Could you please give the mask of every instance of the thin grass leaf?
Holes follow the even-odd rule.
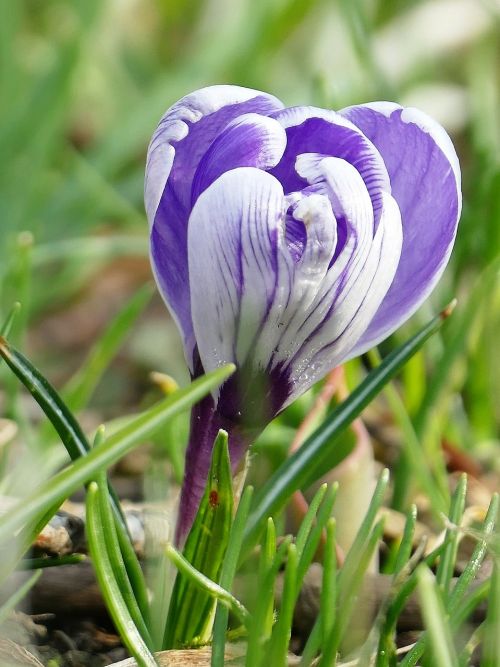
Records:
[[[500,255],[487,266],[478,278],[470,293],[466,303],[453,327],[451,334],[427,387],[425,398],[414,421],[415,431],[420,440],[424,437],[431,416],[439,404],[451,376],[451,370],[462,354],[471,330],[471,323],[475,321],[481,309],[485,299],[491,292],[493,286],[498,278],[498,272],[500,268]]]
[[[338,482],[328,486],[322,502],[317,511],[314,522],[311,526],[309,532],[305,535],[306,539],[304,544],[301,549],[300,557],[297,572],[298,579],[301,585],[305,575],[317,551],[323,532],[332,513],[338,489]]]
[[[226,606],[238,619],[244,626],[248,627],[250,618],[247,610],[234,596],[193,567],[185,557],[171,545],[167,545],[166,550],[167,556],[183,576],[202,591],[215,600]]]
[[[211,463],[204,494],[183,551],[183,556],[192,568],[213,582],[218,583],[220,579],[223,561],[226,551],[233,518],[233,499],[232,474],[228,448],[228,437],[226,432],[221,430],[215,440],[212,455]],[[163,649],[188,645],[194,641],[207,641],[210,635],[215,611],[215,599],[189,577],[184,576],[183,571],[176,577],[164,634]]]
[[[350,548],[346,556],[344,564],[339,574],[339,597],[343,597],[348,594],[349,585],[354,573],[359,567],[359,561],[365,545],[370,539],[374,522],[379,510],[382,505],[389,481],[389,473],[388,469],[384,469],[380,475],[367,511],[363,519],[362,523]]]
[[[297,556],[299,560],[306,545],[315,520],[316,515],[320,506],[322,503],[328,488],[326,483],[321,485],[315,494],[300,525],[295,541]]]
[[[347,439],[337,441],[336,437],[349,425],[413,355],[419,350],[428,338],[438,331],[452,310],[452,304],[433,319],[408,341],[388,355],[380,365],[370,373],[345,401],[334,410],[317,430],[305,441],[301,447],[280,466],[255,496],[246,531],[243,553],[248,553],[258,540],[265,518],[278,512],[284,507],[293,492],[315,481],[311,476],[311,470],[317,470],[326,466],[334,467],[349,454],[353,446]]]
[[[221,587],[230,591],[236,571],[243,538],[244,527],[249,513],[253,489],[250,485],[243,492],[233,523],[229,537],[227,549],[222,566],[220,578],[220,583]],[[213,631],[211,661],[211,667],[223,667],[224,663],[224,652],[228,622],[228,612],[227,608],[221,605],[217,605]]]
[[[79,564],[87,560],[87,555],[76,553],[58,557],[49,557],[27,558],[21,560],[18,565],[17,570],[35,570],[66,565],[70,565]]]
[[[430,470],[428,458],[417,435],[407,411],[405,404],[392,383],[388,383],[383,389],[392,413],[402,432],[402,455],[407,457],[409,474],[414,478],[430,500],[430,507],[437,517],[442,512],[446,511],[449,501],[446,476],[433,475]],[[380,365],[381,359],[377,350],[373,349],[368,354],[372,366],[376,368]],[[399,493],[406,496],[409,485],[405,475],[403,480],[398,483],[404,485],[404,491]],[[404,497],[396,500],[396,506],[406,506]],[[395,495],[399,492],[395,485]]]
[[[334,518],[330,518],[327,523],[326,528],[326,537],[323,561],[323,571],[322,586],[320,594],[320,618],[322,642],[324,644],[332,631],[335,623],[336,591],[337,564],[335,542],[335,535],[336,523]]]
[[[467,489],[467,477],[463,473],[460,478],[452,498],[450,506],[449,519],[451,525],[447,530],[445,536],[445,548],[442,556],[440,560],[436,575],[436,580],[443,593],[444,600],[447,600],[452,578],[453,576],[460,535],[458,528],[462,519],[465,506],[466,493]]]
[[[339,648],[344,640],[346,632],[352,617],[357,598],[357,594],[362,584],[364,576],[378,544],[383,535],[384,523],[383,519],[377,523],[356,559],[356,567],[348,572],[349,578],[346,576],[342,577],[343,567],[338,578],[338,591],[336,621],[333,630],[322,645],[321,654],[317,667],[335,667]]]
[[[78,422],[69,408],[57,392],[37,368],[32,365],[30,361],[0,338],[0,353],[9,366],[30,392],[47,416],[59,435],[73,461],[87,455],[91,448],[89,443]],[[116,529],[130,580],[143,617],[147,618],[149,611],[146,586],[142,572],[133,549],[132,543],[119,501],[114,491],[110,487],[110,499],[115,519]],[[96,439],[102,437],[98,429]],[[141,293],[141,302],[144,297]]]
[[[458,659],[453,645],[451,631],[448,621],[448,617],[440,591],[440,587],[436,585],[435,579],[431,572],[424,566],[419,566],[418,581],[418,588],[424,622],[428,632],[430,645],[434,656],[434,664],[444,667],[456,667]]]
[[[8,344],[5,339],[0,338],[0,354],[9,367],[25,386],[48,417],[62,441],[70,456],[74,460],[90,452],[90,445],[78,422],[49,382],[40,372],[24,355]]]
[[[290,535],[285,538],[276,550],[276,532],[274,522],[270,518],[267,523],[267,530],[262,545],[258,575],[255,589],[258,593],[255,608],[251,616],[247,644],[246,667],[254,667],[254,665],[260,665],[267,645],[272,636],[274,621],[275,582],[278,572],[286,557],[291,540]]]
[[[100,469],[109,467],[139,444],[152,436],[174,416],[182,411],[191,407],[213,389],[217,387],[234,372],[234,365],[230,364],[197,379],[188,387],[180,390],[130,421],[126,426],[107,438],[101,446],[80,458],[46,482],[40,485],[36,491],[18,502],[7,515],[0,519],[0,543],[10,539],[11,535],[29,521],[59,504],[81,486],[93,479]]]
[[[454,619],[458,611],[462,601],[470,585],[477,575],[488,549],[490,539],[494,532],[498,516],[500,498],[499,494],[493,494],[481,531],[481,536],[476,546],[470,559],[462,572],[449,596],[449,604],[450,616]]]
[[[375,667],[389,667],[396,658],[396,646],[395,641],[396,625],[404,603],[415,586],[411,585],[407,590],[407,594],[400,595],[406,583],[407,584],[411,566],[410,559],[417,514],[417,507],[413,504],[407,515],[402,538],[396,556],[392,588],[380,617],[382,619],[379,636]],[[398,595],[400,596],[398,605]]]
[[[488,610],[484,630],[484,643],[483,654],[481,662],[481,667],[497,667],[500,663],[500,634],[499,630],[500,626],[500,565],[498,556],[496,556],[494,561],[490,587],[490,592],[488,600]]]
[[[12,307],[5,320],[0,328],[0,337],[4,338],[8,336],[11,330],[15,320],[21,309],[21,302],[15,302]]]
[[[10,596],[6,602],[4,602],[0,608],[0,625],[5,621],[10,614],[24,598],[36,583],[42,574],[42,570],[38,570],[34,574],[21,584],[17,590]]]
[[[270,664],[285,667],[288,663],[288,648],[291,636],[293,613],[298,592],[299,583],[297,579],[298,553],[295,544],[290,544],[287,553],[287,562],[285,572],[281,603],[277,621],[272,636],[268,652]]]
[[[87,490],[86,509],[86,527],[89,550],[97,580],[110,614],[123,642],[137,662],[139,667],[156,667],[156,662],[149,650],[141,634],[130,615],[128,608],[123,598],[108,555],[104,527],[100,513],[98,484],[91,482]]]
[[[123,601],[133,622],[149,650],[153,651],[153,645],[148,628],[149,615],[144,617],[134,593],[124,561],[116,529],[116,522],[111,506],[106,474],[106,470],[101,470],[96,479],[98,489],[97,494],[100,518],[107,556]],[[145,612],[149,611],[147,606]]]

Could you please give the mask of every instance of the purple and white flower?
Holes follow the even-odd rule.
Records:
[[[455,149],[443,128],[422,112],[383,101],[355,106],[337,112],[311,107],[284,108],[277,98],[261,92],[233,86],[212,86],[187,95],[166,111],[150,143],[146,169],[145,202],[151,230],[151,260],[158,286],[182,334],[186,359],[193,377],[231,361],[237,365],[236,374],[212,396],[202,401],[193,411],[177,537],[182,541],[193,519],[205,483],[213,441],[219,427],[228,431],[233,468],[238,466],[251,441],[276,414],[336,366],[376,345],[402,324],[429,295],[449,261],[461,208],[460,171]]]

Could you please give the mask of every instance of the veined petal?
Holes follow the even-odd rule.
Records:
[[[242,366],[272,303],[276,291],[277,253],[277,241],[284,215],[284,202],[283,189],[277,180],[267,173],[253,168],[239,168],[225,173],[200,195],[189,220],[188,249],[193,324],[203,368],[208,371],[228,362],[233,361]]]
[[[236,117],[248,113],[256,113],[266,115],[283,107],[282,103],[275,97],[259,91],[238,86],[224,85],[216,85],[200,89],[183,97],[167,110],[160,121],[149,145],[146,165],[145,186],[145,201],[150,227],[153,223],[158,206],[167,182],[170,177],[175,181],[179,201],[185,205],[190,204],[191,182],[200,160],[219,132]]]
[[[380,342],[397,328],[417,309],[430,293],[442,274],[451,253],[461,209],[460,173],[457,156],[448,135],[440,125],[420,111],[386,102],[379,102],[347,108],[340,113],[353,122],[375,145],[384,159],[391,181],[392,193],[401,211],[404,238],[401,259],[392,285],[369,326],[352,353],[360,354]]]
[[[342,302],[348,299],[351,290],[357,287],[359,274],[363,271],[373,243],[373,212],[370,198],[363,179],[354,167],[342,159],[307,154],[298,158],[298,170],[310,183],[321,184],[333,203],[333,214],[330,220],[325,216],[322,222],[324,229],[336,225],[336,218],[342,217],[347,230],[345,243],[334,264],[329,263],[333,253],[326,255],[319,274],[311,262],[312,256],[304,251],[304,256],[293,272],[290,296],[283,311],[274,314],[283,325],[275,342],[274,363],[280,363],[287,369],[297,358],[302,359],[305,347],[309,347],[308,341],[322,326],[330,311],[341,307]],[[272,337],[276,326],[271,318],[266,332],[267,337]],[[311,272],[317,280],[312,282],[309,276]],[[308,243],[310,242],[310,234],[308,229]],[[342,327],[340,319],[338,325]]]
[[[321,325],[308,338],[296,358],[292,360],[289,369],[289,379],[292,390],[286,404],[291,402],[314,383],[320,379],[332,368],[355,356],[353,349],[382,302],[394,278],[400,259],[403,240],[400,212],[396,202],[389,194],[383,193],[383,207],[379,225],[365,261],[355,280],[349,278],[350,264],[346,268],[347,278],[344,282],[342,293]]]
[[[153,136],[148,151],[145,186],[145,203],[151,230],[151,259],[154,272],[163,297],[182,333],[186,357],[189,366],[193,371],[193,353],[195,342],[191,317],[187,252],[187,227],[191,206],[191,192],[193,179],[201,159],[218,134],[233,120],[240,115],[251,113],[267,115],[283,107],[281,102],[274,97],[258,91],[234,86],[212,86],[195,92],[181,99],[166,112]]]
[[[355,167],[361,175],[369,192],[377,225],[381,210],[383,191],[390,193],[391,189],[389,177],[383,160],[373,143],[352,123],[347,119],[335,112],[312,107],[293,107],[276,112],[271,115],[282,124],[287,133],[287,147],[279,164],[271,171],[283,185],[286,193],[302,189],[306,182],[296,171],[296,156],[305,153],[316,153],[344,159]]]
[[[265,170],[275,166],[282,157],[286,144],[286,134],[282,126],[275,119],[257,114],[245,114],[233,120],[216,138],[199,163],[193,182],[192,191],[192,204],[194,205],[199,195],[223,173],[239,167],[253,167]]]

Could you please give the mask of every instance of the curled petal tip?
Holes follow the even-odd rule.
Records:
[[[458,302],[456,298],[455,298],[441,311],[440,316],[442,320],[444,320],[451,316]]]

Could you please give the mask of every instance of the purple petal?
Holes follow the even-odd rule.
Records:
[[[192,206],[201,194],[223,173],[239,167],[253,167],[264,170],[274,167],[282,157],[286,144],[286,135],[282,126],[275,120],[269,117],[256,114],[246,114],[236,118],[218,135],[199,163],[193,182],[192,191]]]
[[[183,335],[186,358],[191,369],[193,364],[194,337],[190,311],[189,279],[187,268],[187,224],[191,208],[191,194],[192,182],[199,163],[216,136],[233,120],[242,114],[255,113],[266,115],[283,107],[280,101],[273,97],[261,92],[234,86],[213,86],[195,92],[183,98],[168,110],[160,122],[149,146],[146,170],[145,193],[145,204],[151,228],[151,258],[154,272],[163,296]]]
[[[420,111],[389,103],[374,103],[344,109],[341,113],[358,126],[375,145],[384,159],[390,177],[393,195],[400,207],[403,227],[403,245],[400,263],[392,285],[370,325],[353,351],[353,355],[362,353],[382,340],[395,330],[416,310],[429,294],[442,274],[449,258],[455,237],[461,207],[460,174],[457,157],[450,139],[441,126]]]
[[[344,159],[356,168],[364,180],[372,201],[376,225],[380,215],[383,191],[390,192],[390,181],[382,158],[371,142],[351,123],[335,112],[311,107],[296,107],[282,110],[272,114],[285,128],[287,136],[287,146],[281,162],[271,172],[283,185],[286,193],[302,189],[307,183],[298,174],[295,167],[296,157],[303,153],[316,153]]]

